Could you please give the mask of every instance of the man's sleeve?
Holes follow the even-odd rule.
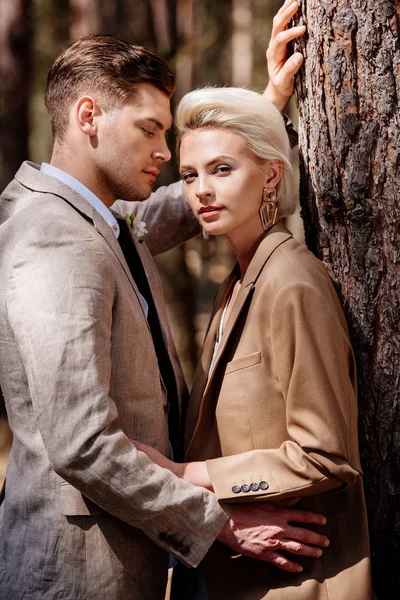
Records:
[[[198,222],[184,197],[182,180],[170,185],[161,187],[146,200],[141,202],[130,202],[118,199],[111,208],[122,216],[133,213],[140,220],[145,222],[148,233],[145,237],[145,241],[152,255],[155,256],[175,247],[199,234],[200,230]]]
[[[259,449],[241,454],[210,460],[206,463],[215,493],[220,500],[243,501],[280,499],[313,495],[352,484],[360,477],[359,465],[354,463],[357,456],[357,414],[355,394],[349,371],[353,359],[350,343],[334,309],[318,290],[309,284],[295,281],[282,287],[275,298],[271,322],[259,325],[272,328],[272,344],[273,362],[286,406],[286,426],[289,438],[277,449]],[[262,486],[255,490],[237,491],[242,483],[248,486],[262,482]],[[268,402],[268,389],[261,401]],[[266,433],[273,424],[265,423]],[[235,484],[237,493],[232,491]]]
[[[55,472],[106,511],[141,530],[160,545],[190,566],[198,564],[226,522],[229,513],[220,507],[214,495],[201,488],[193,486],[154,464],[144,453],[138,452],[118,425],[117,406],[110,397],[112,313],[115,300],[114,275],[111,263],[104,254],[101,243],[85,229],[63,222],[50,222],[26,233],[24,240],[14,249],[6,299],[8,318],[24,368],[32,402],[32,411],[50,463]]]
[[[298,132],[295,127],[293,123],[288,116],[287,114],[283,115],[284,124],[285,124],[286,131],[288,135],[291,150],[292,149],[299,145],[298,144],[299,137]]]

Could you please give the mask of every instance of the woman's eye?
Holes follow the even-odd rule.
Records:
[[[184,173],[183,175],[182,173],[182,178],[185,183],[191,183],[194,179],[196,175],[194,174],[196,173]]]
[[[216,168],[216,173],[225,174],[230,173],[232,169],[230,166],[226,165],[221,165]]]

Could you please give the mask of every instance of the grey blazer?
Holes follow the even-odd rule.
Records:
[[[154,464],[131,444],[130,437],[152,445],[165,454],[168,450],[168,426],[164,408],[166,398],[151,337],[136,286],[112,230],[85,199],[54,178],[41,173],[35,165],[25,162],[0,198],[0,381],[14,438],[6,476],[5,498],[0,508],[0,600],[87,600],[164,599],[169,551],[186,564],[196,567],[227,520],[227,512],[220,507],[213,494],[185,482]],[[116,203],[116,210],[134,212],[148,224],[148,245],[154,254],[166,250],[194,234],[197,227],[183,201],[180,183],[159,190],[146,202],[139,204]],[[167,324],[161,285],[148,247],[133,240],[144,264],[181,396],[185,393],[184,381]]]

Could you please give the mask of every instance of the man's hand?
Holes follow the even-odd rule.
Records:
[[[304,34],[306,30],[306,26],[300,26],[288,28],[289,22],[296,13],[299,7],[298,3],[294,0],[286,0],[286,1],[274,18],[270,43],[266,53],[270,80],[266,89],[263,95],[279,109],[283,113],[290,99],[294,92],[294,76],[299,70],[303,62],[303,57],[301,53],[297,52],[287,58],[288,52],[288,43]]]
[[[325,517],[308,511],[282,508],[269,503],[252,504],[234,505],[229,519],[217,538],[236,552],[253,558],[271,563],[283,570],[295,573],[302,571],[302,567],[278,553],[283,550],[293,554],[316,558],[322,555],[321,547],[329,546],[329,540],[324,536],[307,529],[289,523],[304,523],[322,525],[326,523]]]

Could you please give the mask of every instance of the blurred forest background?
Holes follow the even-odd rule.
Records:
[[[50,159],[52,143],[50,127],[43,101],[47,72],[54,58],[71,42],[89,33],[110,33],[123,37],[136,44],[143,45],[159,53],[170,65],[176,76],[177,90],[173,100],[173,107],[188,90],[207,85],[242,85],[262,92],[267,82],[265,53],[270,36],[273,16],[283,3],[279,0],[0,0],[0,188],[4,188],[11,179],[22,161],[28,159],[40,164]],[[234,260],[225,238],[214,238],[207,244],[199,237],[157,259],[163,280],[172,328],[187,380],[190,385],[216,289],[229,272]],[[10,439],[3,407],[0,429],[0,485]],[[163,167],[158,184],[163,185],[175,181],[178,176],[175,159]],[[302,238],[303,233],[301,221],[298,216],[289,225],[297,237]],[[291,117],[297,118],[294,104],[290,109]],[[175,148],[172,132],[169,147]]]

